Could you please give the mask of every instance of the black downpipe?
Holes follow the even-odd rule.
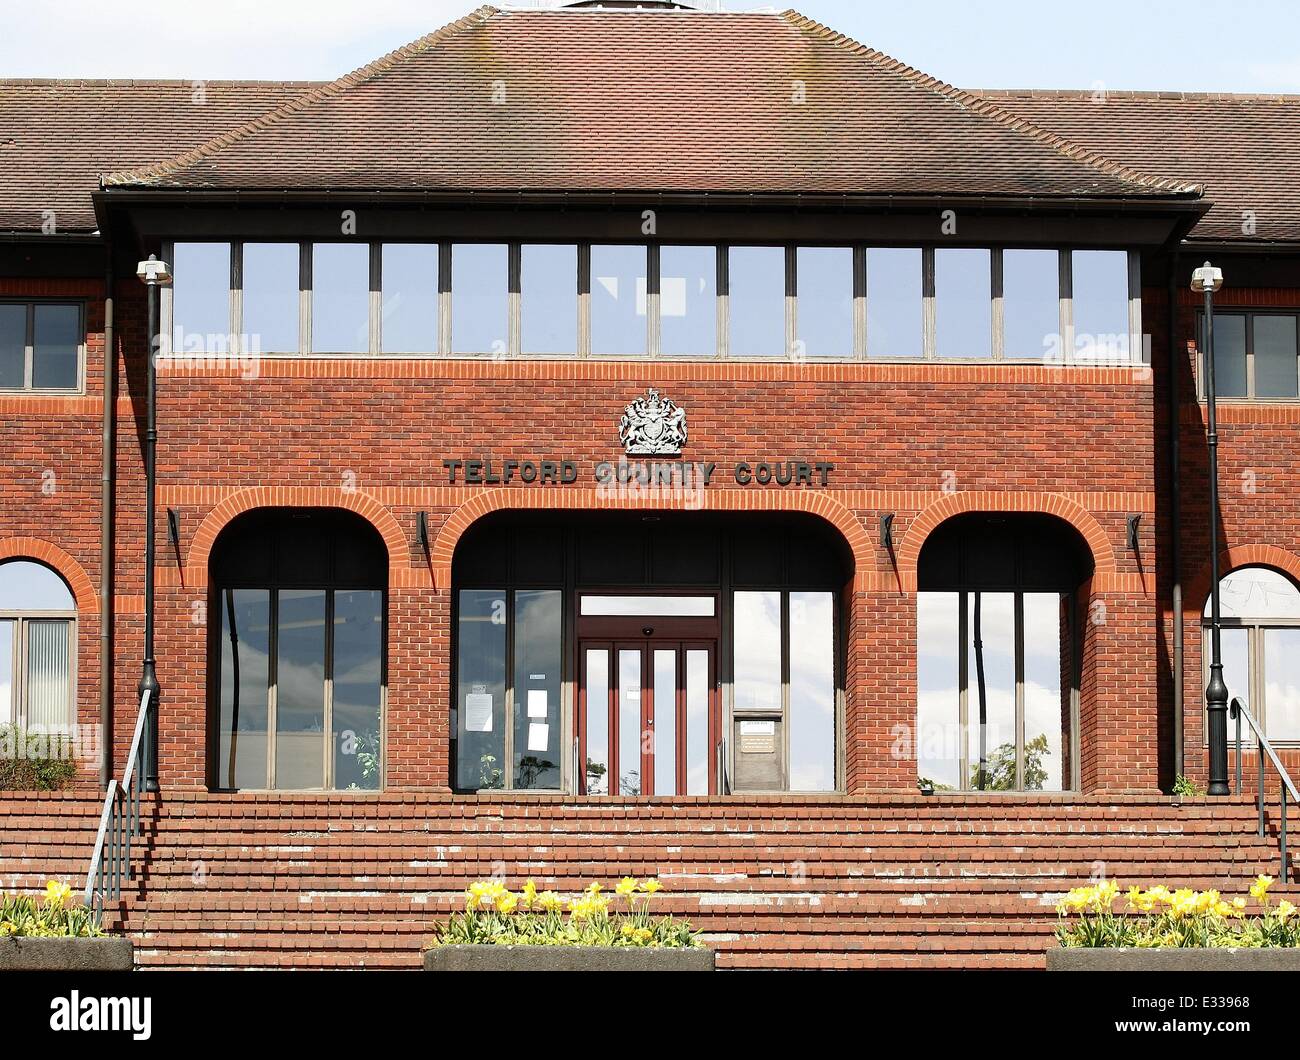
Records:
[[[146,500],[145,513],[144,657],[142,674],[138,687],[140,695],[150,691],[150,709],[146,727],[145,776],[146,791],[158,792],[158,728],[160,688],[156,673],[154,633],[155,625],[155,595],[154,591],[156,460],[157,434],[156,407],[156,359],[159,347],[158,322],[158,286],[156,282],[148,282],[147,393],[147,421],[145,439]]]
[[[114,586],[113,569],[115,526],[115,496],[116,372],[113,250],[111,240],[105,239],[104,311],[103,328],[104,343],[102,381],[101,498],[100,615],[100,735],[101,743],[99,773],[100,787],[106,789],[112,773],[114,668],[113,663]]]
[[[977,789],[983,791],[987,787],[987,696],[982,635],[982,592],[976,591],[974,595],[973,616],[973,643],[976,666],[979,719],[979,759]]]
[[[1185,354],[1179,351],[1177,337],[1177,313],[1179,256],[1175,251],[1171,256],[1168,272],[1167,340],[1168,354],[1168,401],[1170,464],[1170,559],[1172,575],[1171,605],[1173,616],[1173,780],[1184,773],[1184,640],[1183,589],[1181,577],[1181,406],[1179,386],[1181,360]]]

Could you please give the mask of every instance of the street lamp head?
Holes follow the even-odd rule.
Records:
[[[1216,292],[1223,286],[1223,277],[1222,270],[1207,263],[1193,271],[1191,282],[1191,288],[1195,293]]]
[[[137,277],[145,284],[151,286],[169,286],[172,282],[172,277],[166,262],[161,261],[151,254],[147,260],[139,262],[137,269]]]

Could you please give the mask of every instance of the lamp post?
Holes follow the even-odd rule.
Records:
[[[167,265],[151,254],[147,260],[139,263],[136,276],[146,285],[148,306],[147,415],[144,453],[146,478],[145,523],[144,649],[142,673],[138,688],[139,695],[150,692],[150,711],[147,728],[147,751],[145,757],[145,786],[147,791],[158,792],[159,701],[161,690],[156,673],[154,639],[155,506],[157,429],[156,414],[156,361],[160,347],[159,322],[159,289],[172,283],[172,278]]]
[[[1193,271],[1191,289],[1202,294],[1204,301],[1204,340],[1203,359],[1206,384],[1209,479],[1211,613],[1211,651],[1209,681],[1205,690],[1209,755],[1208,795],[1228,795],[1227,713],[1229,692],[1223,677],[1218,549],[1219,498],[1218,485],[1218,447],[1213,339],[1213,295],[1223,284],[1222,271],[1208,262]]]

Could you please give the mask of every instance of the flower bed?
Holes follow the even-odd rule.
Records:
[[[56,881],[49,881],[43,899],[22,895],[0,896],[0,970],[131,970],[133,966],[133,946],[130,940],[105,935],[86,908],[69,904],[72,888]]]
[[[553,891],[539,891],[531,880],[516,894],[496,880],[475,882],[466,893],[466,911],[455,913],[437,929],[424,955],[425,970],[627,970],[712,969],[713,953],[702,946],[689,922],[670,916],[651,913],[652,897],[663,888],[655,878],[639,881],[629,877],[620,881],[610,895],[596,882],[569,900]]]

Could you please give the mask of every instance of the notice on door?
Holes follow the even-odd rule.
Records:
[[[491,693],[468,693],[465,698],[465,726],[467,732],[491,732],[493,727],[493,697]]]
[[[534,752],[543,752],[549,749],[549,724],[542,722],[531,722],[529,726],[528,739],[528,750]]]
[[[528,689],[527,696],[527,716],[531,719],[539,718],[544,720],[547,716],[548,698],[546,689]]]

